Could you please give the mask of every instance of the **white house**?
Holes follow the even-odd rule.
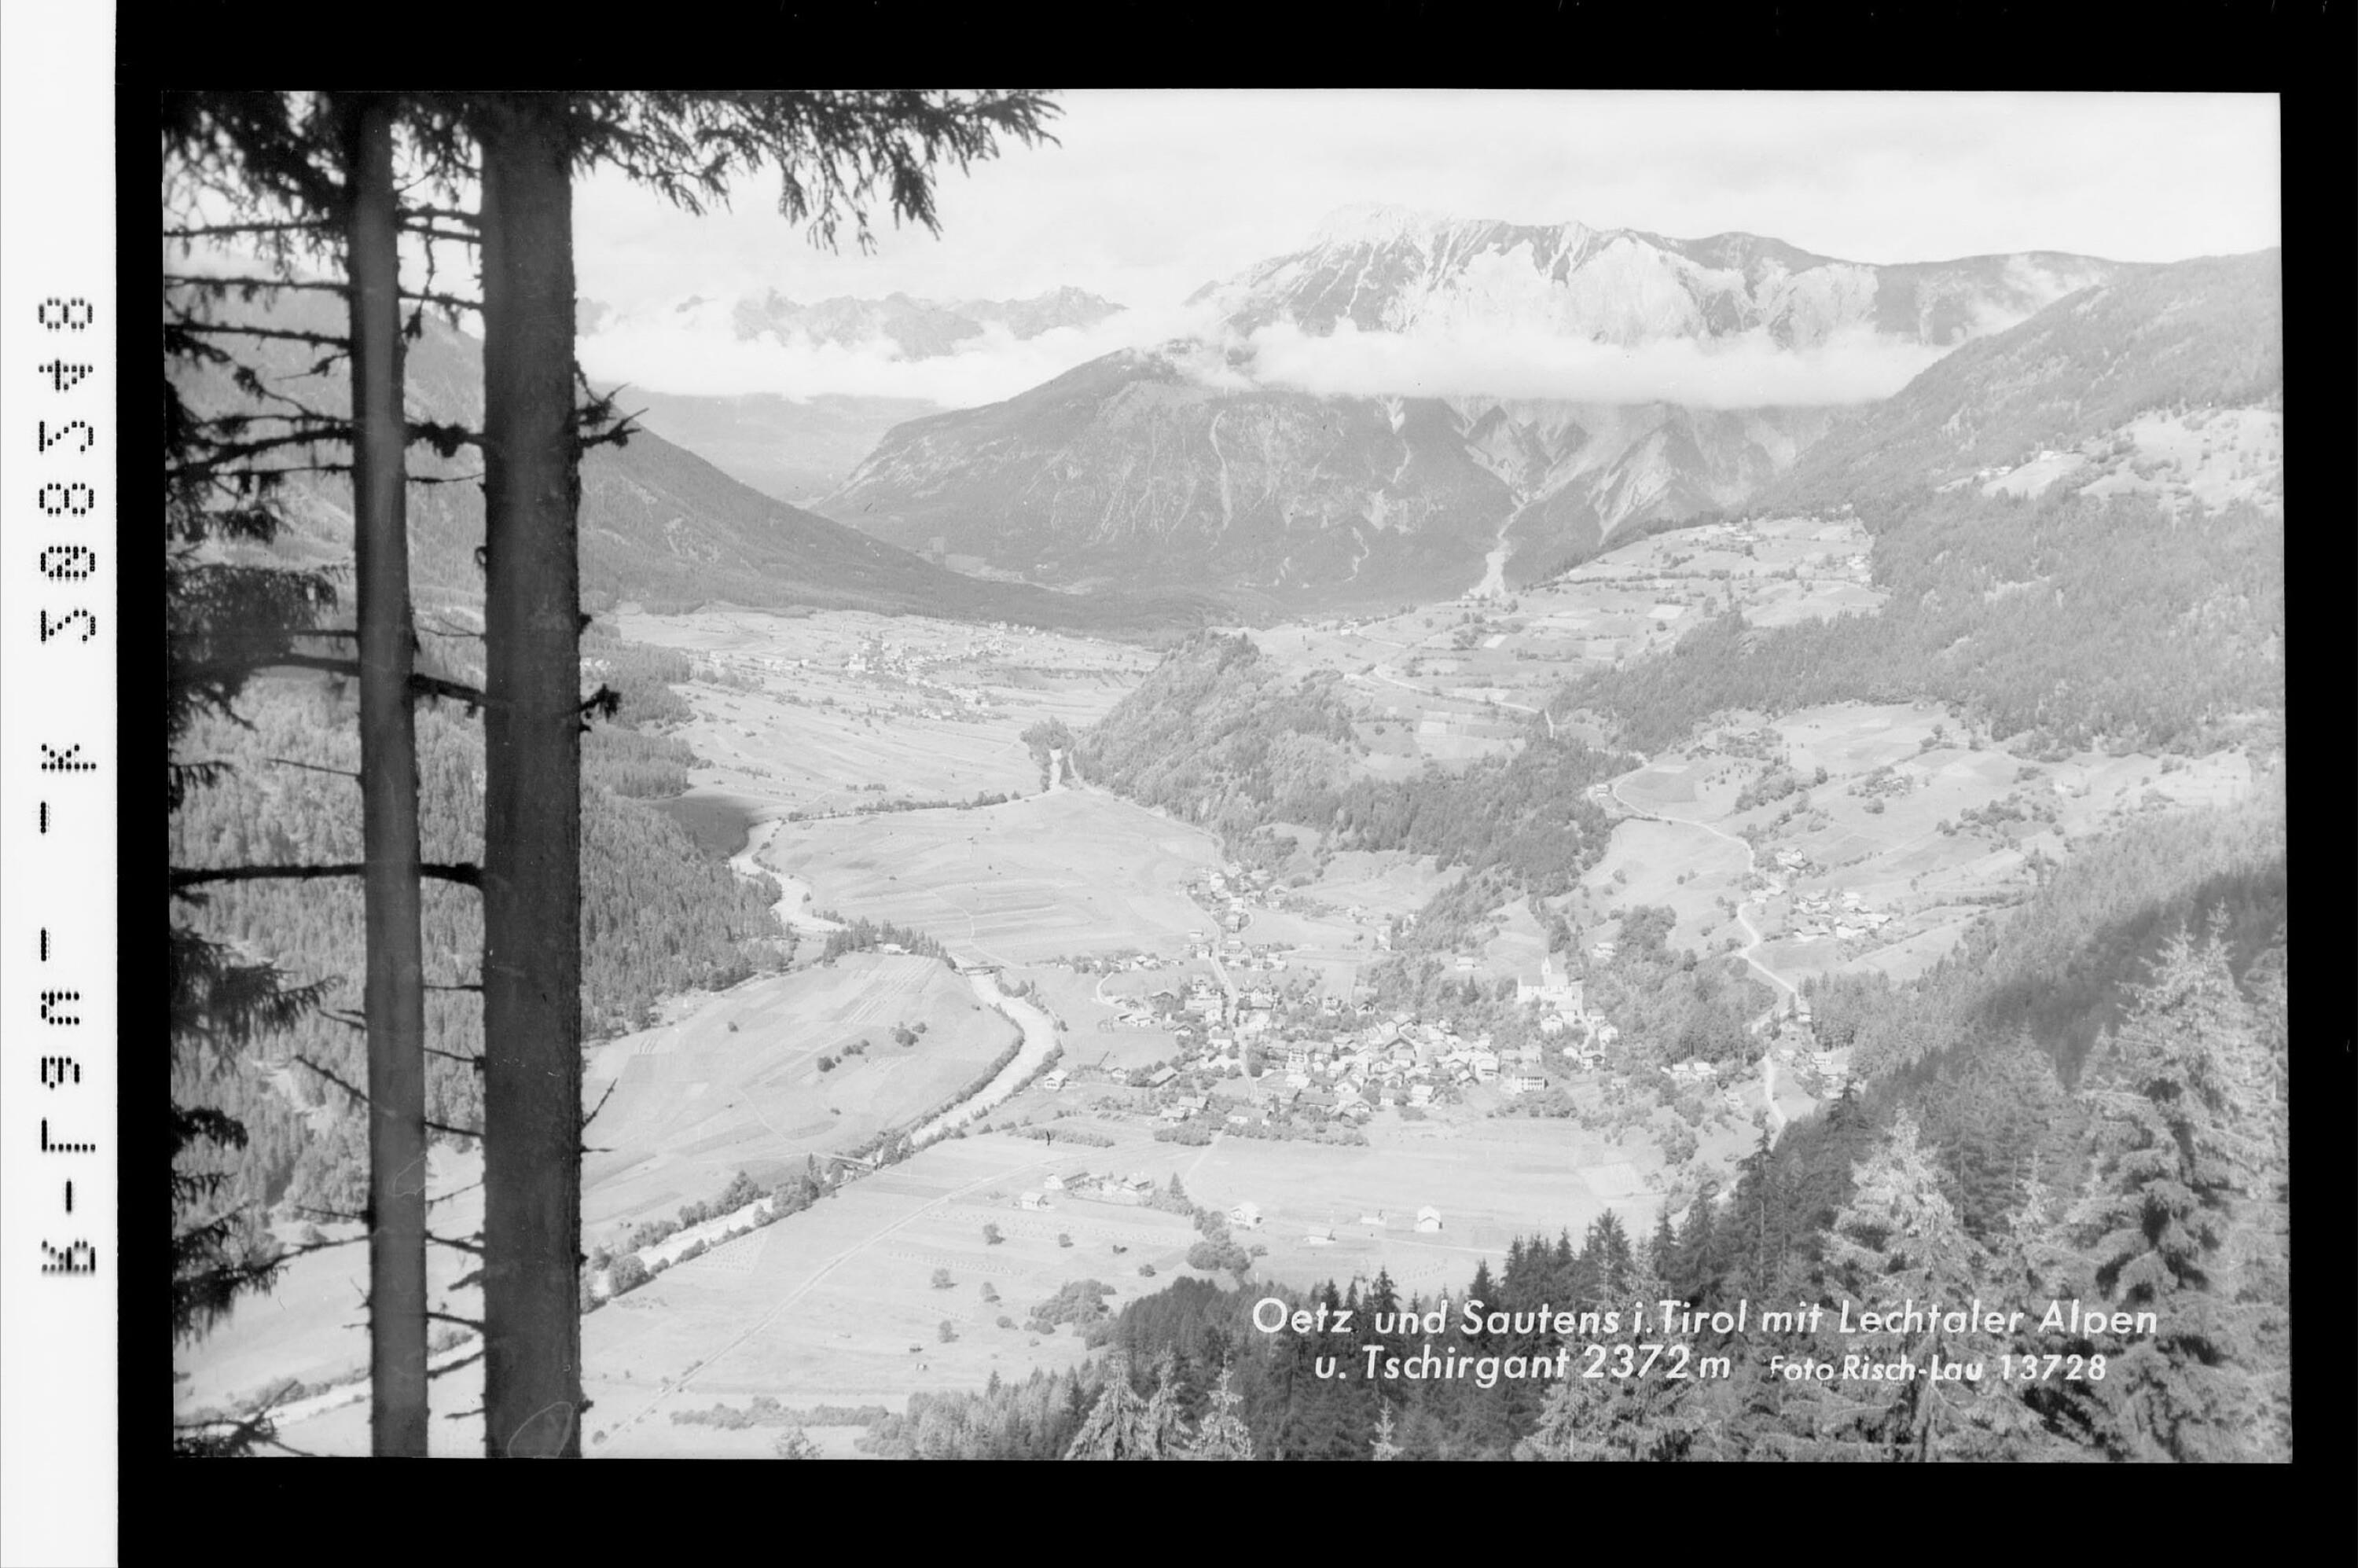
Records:
[[[1430,1205],[1422,1206],[1418,1209],[1415,1227],[1418,1232],[1435,1233],[1442,1231],[1444,1227],[1441,1215],[1437,1208]]]
[[[1228,1213],[1228,1219],[1235,1226],[1248,1229],[1256,1229],[1260,1227],[1263,1222],[1261,1211],[1257,1204],[1249,1201],[1243,1201],[1234,1206]]]
[[[1046,1210],[1051,1206],[1044,1192],[1033,1190],[1022,1192],[1019,1199],[1019,1208],[1025,1210]]]

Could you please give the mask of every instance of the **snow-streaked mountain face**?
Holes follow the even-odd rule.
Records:
[[[1451,222],[1390,209],[1349,209],[1328,219],[1307,249],[1262,262],[1237,277],[1206,287],[1190,302],[1214,306],[1232,330],[1246,334],[1280,320],[1322,335],[1347,320],[1362,331],[1445,333],[1468,329],[1522,331],[1627,347],[1670,338],[1711,339],[1762,331],[1783,347],[1815,348],[1844,330],[1863,329],[1911,342],[1947,346],[2010,326],[2068,294],[2108,280],[2119,268],[2093,258],[2039,252],[1887,267],[1834,260],[1758,236],[1729,233],[1690,242],[1627,230],[1597,231],[1576,222],[1538,226],[1485,221]]]
[[[848,349],[887,343],[903,358],[915,360],[946,356],[996,329],[1021,341],[1057,329],[1090,327],[1120,312],[1124,307],[1075,287],[1063,287],[1027,299],[935,301],[897,293],[877,299],[838,297],[802,304],[773,290],[732,299],[695,297],[660,311],[667,326],[690,328],[722,325],[739,341],[772,341],[784,346],[827,345]],[[592,333],[634,323],[593,301],[582,302],[580,330]]]
[[[1096,361],[1010,402],[898,426],[820,511],[907,547],[942,550],[1069,587],[1167,581],[1280,604],[1389,602],[1448,596],[1481,579],[1490,552],[1504,549],[1506,580],[1527,583],[1598,551],[1616,526],[1730,505],[1786,466],[1829,422],[1827,410],[1696,412],[1668,406],[1584,405],[1473,398],[1321,397],[1283,389],[1221,384],[1191,351],[1127,351]]]
[[[2045,306],[2125,270],[2103,260],[2044,253],[1889,267],[1838,261],[1753,235],[1681,241],[1636,232],[1447,220],[1379,207],[1334,214],[1307,247],[1200,290],[1190,302],[1218,320],[1217,341],[1110,354],[1004,403],[897,427],[819,510],[882,536],[1068,586],[1145,578],[1296,605],[1446,597],[1478,582],[1496,554],[1509,585],[1533,581],[1597,552],[1617,531],[1735,505],[1784,471],[1836,421],[1833,395],[1746,407],[1748,388],[1834,385],[1833,378],[1776,380],[1763,370],[1869,351],[1913,356],[1910,373],[1944,348],[2012,326]],[[1326,349],[1418,344],[1467,385],[1358,385],[1347,372],[1290,383],[1270,368],[1277,338],[1295,365]],[[1563,384],[1564,396],[1498,396],[1481,391],[1483,344],[1563,345],[1561,362],[1584,373],[1557,381],[1541,355],[1538,391]],[[1670,376],[1690,388],[1724,368],[1729,385],[1667,393],[1649,389]],[[1530,362],[1490,384],[1527,393],[1535,382]]]

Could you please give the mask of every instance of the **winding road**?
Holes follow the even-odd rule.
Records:
[[[1747,881],[1757,870],[1757,849],[1747,840],[1704,822],[1671,816],[1636,806],[1620,794],[1620,780],[1609,786],[1613,800],[1634,816],[1674,826],[1696,828],[1744,849]],[[1746,913],[1749,899],[1736,903],[1735,916],[1749,939],[1736,955],[1791,1000],[1799,1000],[1798,988],[1759,960],[1755,952],[1766,939]],[[1788,1120],[1776,1101],[1777,1078],[1774,1056],[1764,1045],[1760,1054],[1764,1097],[1774,1128],[1774,1136],[1781,1136]],[[1782,1004],[1775,1002],[1749,1023],[1751,1033],[1759,1034]]]

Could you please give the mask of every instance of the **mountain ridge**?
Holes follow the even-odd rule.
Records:
[[[596,611],[627,600],[671,610],[723,600],[756,608],[839,608],[1033,624],[1131,636],[1196,624],[1230,608],[1183,591],[1123,592],[1091,598],[964,576],[844,524],[755,492],[703,458],[643,429],[620,443],[592,447],[581,460],[580,553],[583,606]],[[420,600],[475,605],[482,590],[474,552],[484,537],[481,487],[463,481],[473,465],[414,444],[408,455],[412,478],[447,482],[412,485],[408,503],[412,579]],[[406,405],[410,417],[481,427],[480,342],[430,315],[406,351]],[[290,482],[290,526],[272,550],[278,557],[321,565],[351,557],[350,494],[342,480],[304,475]],[[348,406],[346,384],[335,373],[316,374],[308,351],[265,341],[247,352],[276,388],[333,416]],[[222,305],[221,312],[320,333],[341,331],[341,310],[330,300],[284,295],[265,305]],[[184,392],[197,406],[227,408],[239,398],[218,370],[184,376]]]
[[[2047,251],[1879,266],[1828,259],[1776,239],[1734,232],[1687,241],[1622,231],[1444,219],[1392,208],[1334,214],[1307,249],[1271,258],[1190,297],[1220,320],[1220,336],[1109,354],[998,404],[930,416],[892,428],[838,488],[812,503],[820,512],[904,546],[940,539],[946,551],[1061,586],[1088,586],[1141,568],[1161,579],[1304,608],[1450,596],[1479,584],[1535,582],[1594,555],[1628,529],[1701,517],[1746,503],[1837,424],[1845,381],[1810,399],[1759,378],[1794,357],[1867,351],[1924,355],[2002,330],[2086,287],[2142,274],[2142,267]],[[1460,380],[1481,380],[1477,353],[1496,345],[1565,343],[1595,350],[1560,397],[1496,396],[1439,384],[1420,395],[1300,391],[1275,372],[1258,380],[1259,358],[1280,326],[1313,341],[1351,330],[1368,340],[1464,351]],[[1753,406],[1702,406],[1646,389],[1667,374],[1762,392]],[[1662,351],[1705,353],[1664,368]]]

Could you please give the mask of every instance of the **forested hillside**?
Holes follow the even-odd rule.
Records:
[[[2023,1037],[2050,1060],[2064,1083],[2075,1082],[2103,1030],[2115,1022],[2136,968],[2164,932],[2209,909],[2223,914],[2230,957],[2239,974],[2266,943],[2286,914],[2286,818],[2279,775],[2257,801],[2232,808],[2169,814],[2136,821],[2044,869],[2038,892],[2015,910],[1985,917],[1968,929],[1957,950],[1906,988],[1872,970],[1825,977],[1808,986],[1819,1040],[1832,1047],[1855,1049],[1854,1067],[1869,1076],[1936,1064],[1961,1042],[2003,1043]]]
[[[662,613],[718,600],[758,608],[812,606],[1011,622],[1106,634],[1140,635],[1196,625],[1216,607],[1201,595],[1114,591],[1085,597],[963,576],[844,525],[762,494],[650,431],[586,450],[581,462],[581,588],[585,607],[601,611],[626,598]],[[422,604],[475,602],[481,591],[482,500],[468,430],[481,426],[480,342],[430,315],[406,349],[406,411],[422,438],[411,448],[408,510],[412,573]],[[290,527],[271,549],[274,558],[310,565],[350,558],[349,486],[297,480]],[[241,349],[275,393],[341,416],[349,395],[332,366],[321,375],[315,347],[270,339]],[[287,294],[265,303],[224,299],[208,306],[221,319],[265,323],[272,331],[341,333],[342,307],[328,297]],[[183,374],[181,390],[192,406],[209,413],[259,407],[226,374],[211,369]],[[626,387],[617,394],[622,413],[636,407]]]
[[[607,682],[624,696],[619,716],[584,737],[582,917],[584,1033],[595,1039],[643,1024],[658,997],[735,981],[784,963],[786,940],[769,911],[776,889],[738,878],[724,863],[698,852],[680,828],[633,799],[676,792],[690,755],[676,740],[627,722],[679,704],[659,677],[686,678],[686,662],[666,652],[593,640]],[[366,1126],[329,1074],[355,1085],[365,1082],[364,1037],[358,1026],[363,957],[362,895],[356,878],[251,881],[208,888],[191,924],[205,937],[276,964],[295,982],[328,981],[325,1011],[305,1016],[256,1049],[267,1054],[206,1069],[208,1081],[175,1086],[181,1101],[216,1106],[244,1122],[254,1141],[236,1161],[229,1196],[356,1213],[364,1195]],[[203,718],[186,739],[187,754],[233,764],[211,786],[194,791],[171,823],[170,862],[182,868],[350,863],[362,858],[354,701],[343,681],[300,675],[254,682],[239,704],[251,728]],[[475,992],[482,945],[478,893],[430,879],[423,887],[423,936],[427,984],[428,1118],[453,1129],[481,1126],[481,1002]],[[481,860],[482,741],[478,722],[447,703],[418,713],[422,855],[428,863]]]
[[[2289,1457],[2285,930],[2280,918],[2241,968],[2202,908],[2190,924],[2150,933],[2132,968],[2102,946],[2076,949],[2123,979],[2125,1006],[2103,1036],[2076,1094],[2064,1091],[2045,1054],[2023,1044],[1969,1053],[1939,1076],[1904,1075],[1757,1149],[1725,1197],[1660,1215],[1642,1241],[1608,1213],[1583,1235],[1517,1238],[1495,1275],[1487,1261],[1440,1297],[1402,1296],[1385,1273],[1301,1292],[1243,1279],[1239,1290],[1184,1279],[1087,1331],[1106,1356],[1075,1371],[969,1393],[917,1396],[863,1441],[888,1456],[1485,1458],[1623,1460],[2271,1460]],[[1268,1334],[1253,1325],[1254,1303],[1274,1293],[1293,1306],[1353,1314],[1347,1327]],[[1783,1366],[1916,1363],[1914,1379],[1787,1377]],[[2000,1320],[1859,1322],[1902,1305],[1959,1313],[1975,1301]],[[1765,1325],[1760,1314],[1816,1306],[1817,1318]],[[1664,1316],[1725,1311],[1729,1325]],[[1920,1369],[1936,1361],[1961,1375],[1935,1383]]]
[[[1434,768],[1406,781],[1357,778],[1352,762],[1362,751],[1331,672],[1319,670],[1291,685],[1247,636],[1203,633],[1166,654],[1162,664],[1082,739],[1077,760],[1086,779],[1212,828],[1232,843],[1265,825],[1288,822],[1317,831],[1322,849],[1396,850],[1435,857],[1441,868],[1466,867],[1469,875],[1436,897],[1417,924],[1417,943],[1446,945],[1482,914],[1516,897],[1560,895],[1604,854],[1611,822],[1587,794],[1589,784],[1638,766],[1636,760],[1534,732],[1512,756],[1488,758],[1454,775]]]
[[[1756,630],[1736,611],[1700,624],[1666,656],[1593,673],[1567,685],[1558,700],[1608,714],[1622,742],[1647,752],[1674,745],[1714,713],[1733,709],[1776,713],[1830,702],[1931,700],[1962,705],[1995,734],[2050,757],[2096,748],[2199,752],[2245,739],[2265,745],[2279,739],[2284,692],[2283,520],[2242,502],[2215,515],[2171,514],[2149,498],[2118,496],[2098,501],[2053,492],[2035,501],[1959,493],[1928,496],[1879,524],[1872,559],[1876,584],[1892,597],[1878,611]]]
[[[2046,755],[2094,748],[2199,752],[2250,737],[2266,745],[2279,737],[2284,699],[2284,526],[2280,485],[2208,509],[2197,496],[2157,493],[2141,482],[2158,465],[2123,427],[2141,413],[2232,407],[2281,408],[2283,384],[2281,255],[2275,252],[2138,270],[2054,305],[2012,330],[1961,349],[1812,449],[1792,473],[1753,501],[1755,512],[1852,510],[1873,535],[1873,581],[1890,597],[1877,612],[1755,630],[1732,611],[1695,628],[1668,657],[1593,674],[1569,687],[1564,699],[1608,714],[1623,741],[1646,752],[1671,745],[1716,710],[1782,711],[1827,702],[1926,699],[1963,705],[1993,731]],[[2017,490],[1983,482],[1985,475],[2108,437],[2110,462]]]
[[[2271,251],[2124,270],[2111,281],[2064,298],[2006,331],[1960,347],[1895,394],[1835,427],[1748,503],[1754,511],[1817,510],[1850,503],[1870,516],[1888,503],[1988,467],[2009,467],[2039,451],[2108,432],[2147,409],[2260,405],[2281,401],[2284,372],[2282,252]]]

